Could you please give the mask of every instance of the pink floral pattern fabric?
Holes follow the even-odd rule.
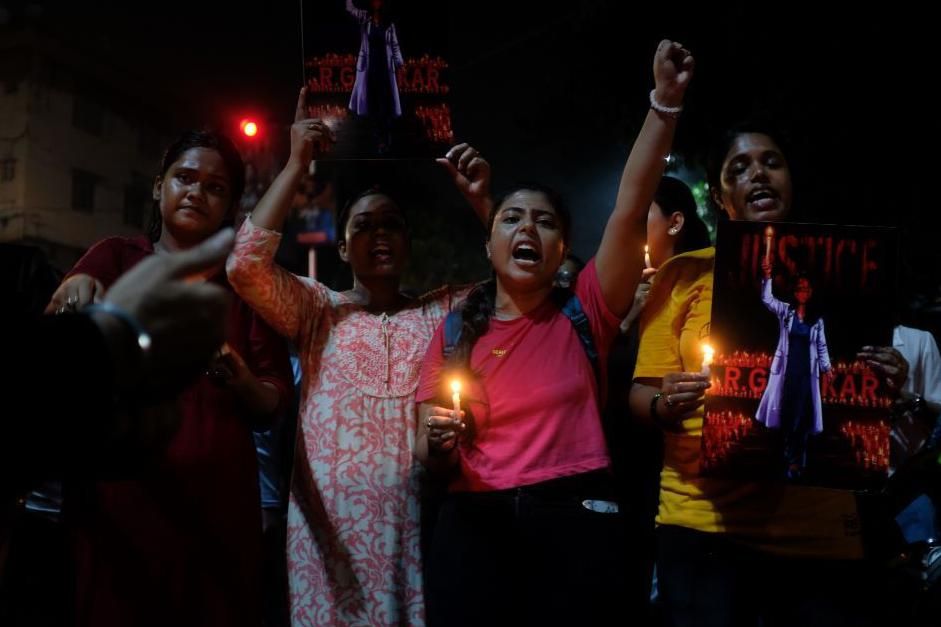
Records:
[[[288,560],[292,621],[295,626],[354,625],[424,625],[419,532],[418,463],[413,459],[416,411],[414,399],[422,360],[435,330],[457,298],[447,287],[420,298],[415,306],[390,315],[369,313],[346,293],[334,292],[316,281],[292,275],[272,262],[281,234],[254,226],[248,218],[240,230],[228,267],[230,281],[239,295],[259,312],[271,326],[294,342],[302,362],[303,374],[295,468],[288,514]]]

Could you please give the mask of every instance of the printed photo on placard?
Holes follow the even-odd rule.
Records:
[[[881,380],[857,354],[866,346],[891,346],[896,294],[897,233],[889,228],[776,223],[723,222],[718,229],[712,320],[707,342],[712,355],[707,366],[712,386],[707,392],[702,443],[702,474],[754,480],[785,480],[797,483],[846,488],[861,488],[876,485],[888,476],[891,396]]]

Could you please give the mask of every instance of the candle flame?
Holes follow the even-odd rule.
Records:
[[[450,386],[453,393],[459,393],[461,390],[461,384],[459,380],[455,379],[451,381]]]
[[[772,226],[768,225],[765,230],[764,232],[765,236],[769,238],[773,237],[774,233],[774,228],[773,230]]]
[[[711,364],[713,359],[714,353],[714,349],[711,345],[707,343],[703,343],[701,348],[703,355],[703,366],[707,366]]]

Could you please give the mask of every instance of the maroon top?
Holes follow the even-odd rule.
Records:
[[[66,513],[74,523],[77,565],[77,621],[78,625],[111,626],[177,625],[230,626],[261,624],[261,526],[256,455],[249,422],[232,392],[213,383],[204,373],[179,396],[182,424],[158,462],[140,471],[133,480],[101,481],[76,487]],[[226,340],[260,379],[276,385],[284,407],[293,382],[285,343],[233,292],[228,314]],[[69,274],[87,273],[109,287],[120,275],[154,252],[149,239],[114,237],[99,242],[86,253]],[[228,288],[223,275],[214,280]]]

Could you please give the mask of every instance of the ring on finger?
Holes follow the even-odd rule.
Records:
[[[675,404],[673,400],[672,399],[670,394],[669,394],[664,397],[665,399],[665,404],[667,408],[672,409]]]
[[[425,423],[427,428],[430,429],[432,428],[432,421],[431,417],[427,417]]]

